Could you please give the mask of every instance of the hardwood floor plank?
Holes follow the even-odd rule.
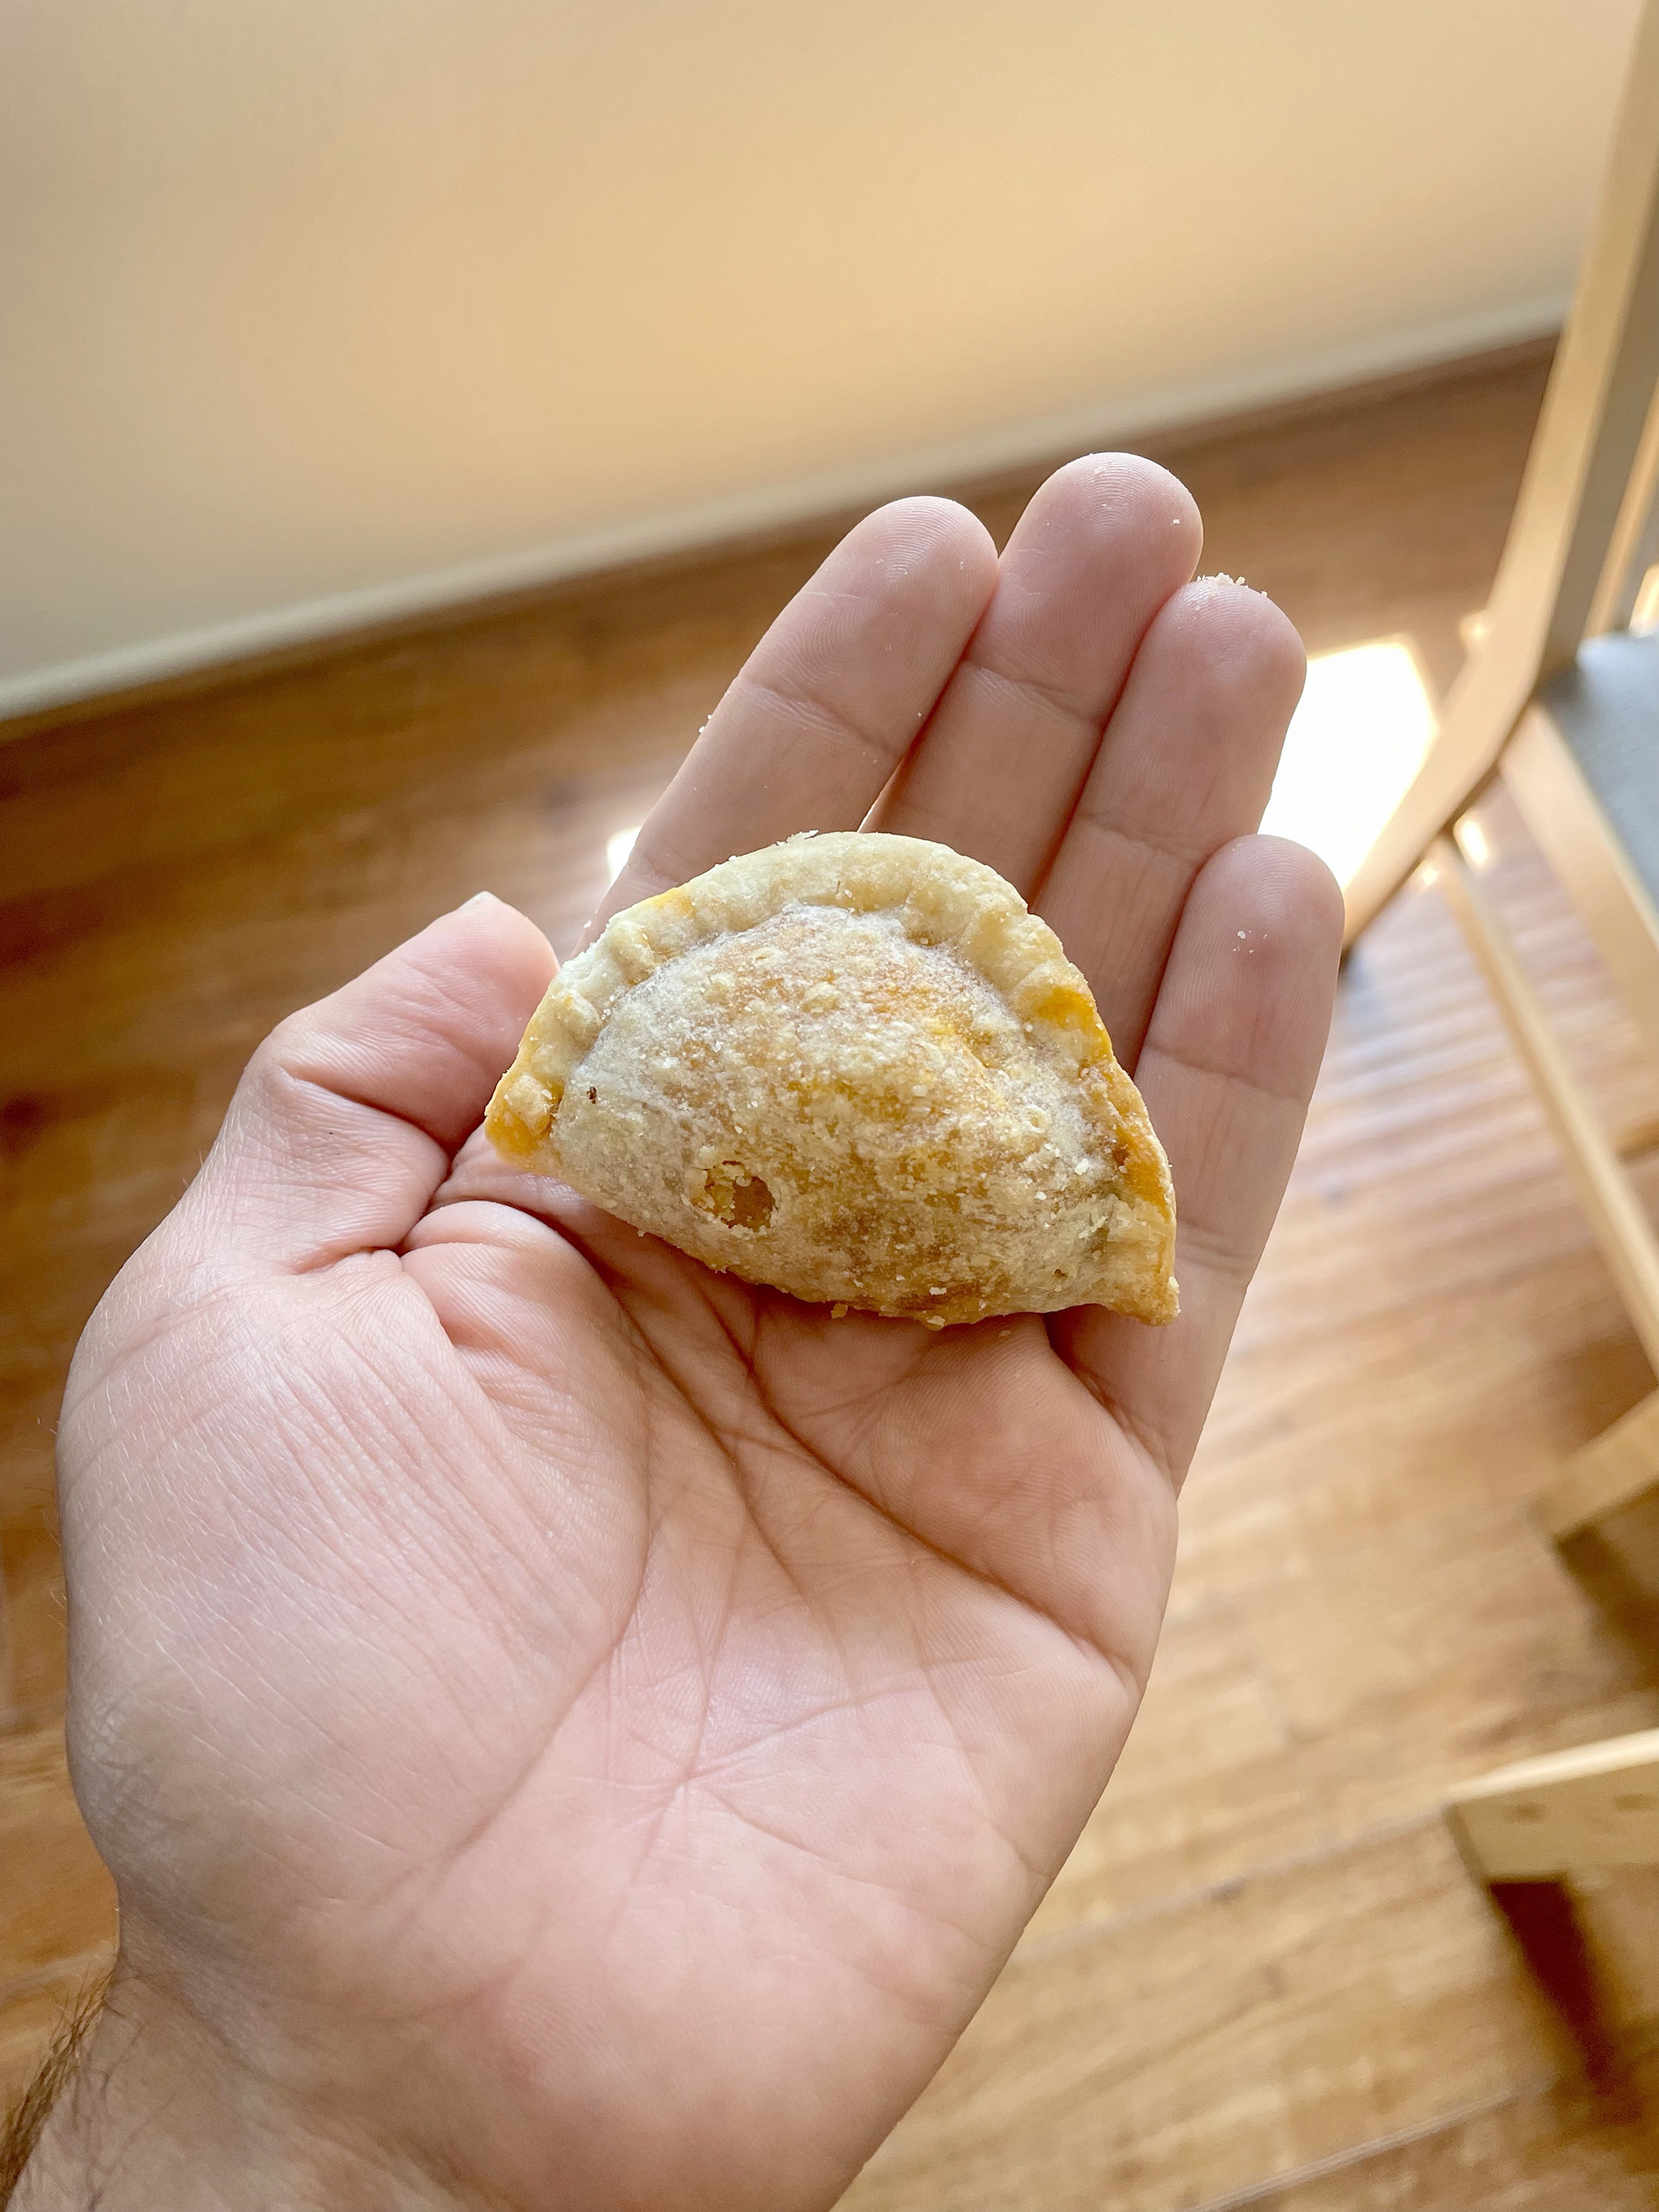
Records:
[[[846,2212],[913,2212],[950,2206],[983,2211],[1178,2212],[1487,2100],[1536,2088],[1568,2063],[1559,2033],[1495,1916],[1471,1885],[1443,1824],[1433,1819],[1405,1834],[1223,1887],[1168,1911],[1146,1911],[1018,1954],[945,2069],[844,2200]]]
[[[0,1995],[0,2115],[9,2112],[27,2090],[59,2031],[83,1996],[96,1990],[107,1972],[112,1953],[99,1950],[62,1963],[49,1974]]]
[[[0,1729],[17,1725],[27,1717],[56,1715],[64,1698],[65,1607],[60,1555],[56,1537],[42,1516],[30,1523],[0,1525],[0,1565],[6,1601],[0,1620],[3,1622],[9,1675],[0,1676],[5,1702],[0,1702]]]
[[[1581,2092],[1550,2089],[1523,2094],[1394,2144],[1380,2146],[1299,2183],[1191,2209],[1193,2212],[1650,2212],[1659,2195],[1659,2150],[1650,2130],[1609,2123]]]
[[[33,1981],[52,1965],[112,1942],[114,1929],[114,1887],[91,1844],[69,1788],[60,1723],[53,1719],[0,1734],[0,1996],[21,1980]]]
[[[1239,1620],[1231,1607],[1172,1620],[1161,1642],[1146,1698],[1109,1790],[1030,1924],[1027,1942],[1160,1898],[1202,1888],[1328,1842],[1320,1808],[1304,1786],[1290,1732],[1263,1676],[1243,1648]]]

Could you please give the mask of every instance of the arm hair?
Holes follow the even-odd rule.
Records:
[[[52,2109],[76,2075],[82,2050],[100,2014],[111,1976],[106,1969],[86,1980],[62,2014],[45,2059],[0,2130],[0,2212],[9,2203],[35,2149]]]

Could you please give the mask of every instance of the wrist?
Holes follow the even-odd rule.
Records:
[[[231,2051],[222,2035],[154,1982],[118,1962],[100,2014],[42,2129],[6,2212],[152,2212],[162,2203],[178,2212],[459,2212],[467,2201],[386,2149],[326,2099],[304,2100]]]

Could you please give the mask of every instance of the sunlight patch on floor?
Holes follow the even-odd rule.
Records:
[[[1415,656],[1407,641],[1396,638],[1370,641],[1310,659],[1305,692],[1292,720],[1261,829],[1304,844],[1325,860],[1340,883],[1348,882],[1416,772],[1436,732],[1435,713]]]
[[[629,858],[641,824],[635,824],[618,830],[607,838],[605,850],[606,857],[607,883],[614,883]]]

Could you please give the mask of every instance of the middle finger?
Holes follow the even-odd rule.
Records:
[[[1194,573],[1202,531],[1192,496],[1167,471],[1134,455],[1091,455],[1060,469],[1035,494],[1006,547],[992,600],[921,738],[869,823],[871,828],[939,840],[992,866],[1029,896],[1059,842],[1141,639],[1159,608]]]

